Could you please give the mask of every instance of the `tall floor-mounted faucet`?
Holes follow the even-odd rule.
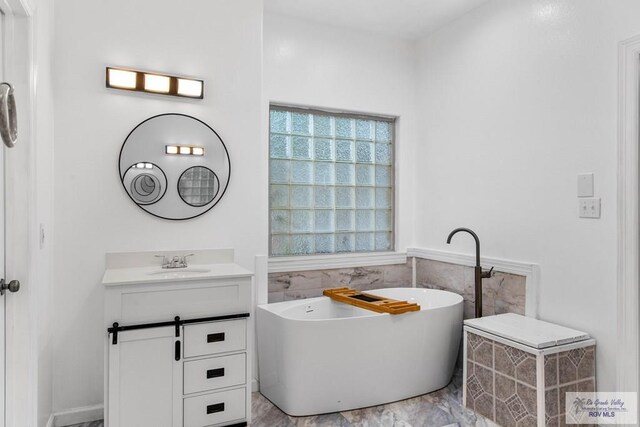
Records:
[[[453,236],[459,232],[467,232],[474,238],[476,246],[476,264],[474,269],[475,271],[475,317],[478,318],[482,317],[482,279],[489,278],[492,276],[493,267],[488,271],[483,271],[483,270],[480,264],[480,241],[478,236],[472,229],[460,227],[453,230],[449,235],[447,239],[447,244],[450,244]]]

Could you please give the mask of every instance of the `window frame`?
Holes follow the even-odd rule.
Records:
[[[268,178],[267,187],[269,195],[268,206],[268,259],[273,260],[279,260],[285,262],[306,257],[321,258],[326,257],[347,256],[353,259],[370,256],[378,256],[388,254],[397,254],[396,193],[396,151],[398,116],[348,111],[328,108],[310,107],[282,103],[270,102],[268,111],[269,117],[267,123],[268,139]],[[363,120],[393,123],[390,144],[391,161],[390,186],[391,213],[390,224],[390,240],[391,248],[387,250],[341,252],[298,254],[274,255],[272,251],[272,211],[270,189],[272,184],[271,179],[272,162],[271,151],[271,114],[273,110],[280,111],[285,111],[289,113],[298,113],[329,116],[333,118],[347,118],[357,120]],[[334,227],[333,233],[326,233],[334,235],[338,234]],[[315,138],[315,133],[311,133],[310,137]],[[340,163],[333,159],[332,164]],[[287,233],[288,237],[296,233]],[[388,188],[374,186],[371,188]],[[354,159],[353,165],[358,164]],[[334,183],[333,188],[339,187]],[[335,133],[332,138],[335,142]],[[354,150],[356,137],[354,137]],[[355,183],[354,188],[359,187]],[[375,234],[376,230],[370,231]],[[291,182],[287,185],[291,187]],[[375,161],[371,164],[376,165]],[[358,233],[354,230],[354,234]]]

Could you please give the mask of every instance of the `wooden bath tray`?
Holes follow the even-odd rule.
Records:
[[[323,295],[329,297],[334,300],[340,302],[380,313],[400,314],[420,310],[420,306],[418,304],[405,301],[396,300],[365,293],[362,293],[350,288],[332,288],[323,290]]]

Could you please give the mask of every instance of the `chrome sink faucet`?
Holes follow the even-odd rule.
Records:
[[[189,254],[182,256],[174,256],[170,259],[164,255],[155,255],[155,257],[162,258],[162,269],[169,269],[184,268],[188,267],[187,262],[187,258],[195,254]]]
[[[480,243],[479,238],[475,232],[467,228],[455,228],[449,235],[447,239],[447,244],[450,244],[453,236],[459,232],[467,232],[474,238],[476,246],[476,264],[474,268],[475,274],[475,317],[478,318],[482,317],[482,279],[488,278],[492,277],[493,267],[487,271],[484,272],[480,264]]]

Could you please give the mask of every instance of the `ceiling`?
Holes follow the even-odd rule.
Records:
[[[270,13],[292,16],[325,24],[411,39],[415,39],[430,34],[445,24],[466,13],[489,0],[264,0],[265,10]]]

